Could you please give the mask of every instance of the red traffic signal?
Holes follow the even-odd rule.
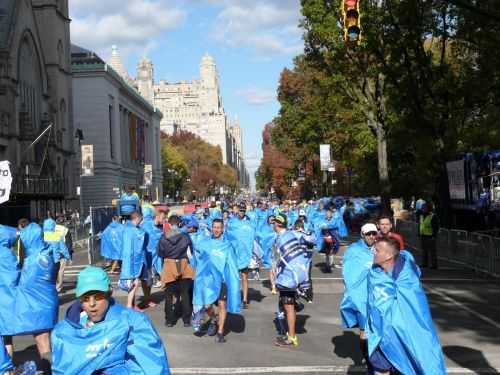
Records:
[[[358,43],[361,37],[360,13],[359,12],[359,0],[343,0],[342,3],[343,25],[344,31],[344,35],[346,42],[356,44]]]

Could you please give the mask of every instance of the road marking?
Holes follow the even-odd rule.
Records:
[[[426,286],[423,287],[430,293],[435,294],[439,296],[445,300],[457,306],[487,323],[493,326],[498,329],[500,329],[500,323],[491,319],[488,317],[470,308],[464,304],[456,300],[437,288]]]
[[[321,373],[337,373],[341,374],[352,373],[366,373],[366,367],[353,365],[351,366],[297,366],[275,367],[256,367],[224,368],[172,368],[171,370],[172,374],[205,374],[209,375],[236,374],[259,374],[282,373],[288,374]],[[500,369],[496,368],[483,368],[471,369],[456,367],[449,367],[446,371],[450,374],[498,374]]]

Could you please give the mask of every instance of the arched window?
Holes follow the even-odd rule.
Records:
[[[58,63],[60,68],[64,69],[65,67],[65,57],[63,44],[61,39],[60,41],[59,39],[57,48],[58,58]]]

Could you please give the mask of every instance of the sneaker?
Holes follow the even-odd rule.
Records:
[[[175,323],[171,322],[167,322],[169,321],[165,322],[165,326],[170,328],[175,326]]]
[[[189,322],[184,322],[183,325],[185,328],[190,327],[191,327],[191,323]]]
[[[161,288],[162,286],[162,284],[160,280],[156,280],[152,287],[156,289]]]
[[[216,339],[216,343],[225,343],[226,341],[225,336],[224,338],[224,334],[218,333],[217,332]]]
[[[278,293],[276,287],[272,287],[271,292],[271,294],[276,295]]]
[[[281,336],[277,337],[275,341],[275,345],[279,347],[287,347],[291,348],[299,346],[298,339],[295,335],[294,339],[287,335],[288,336]]]
[[[210,336],[215,336],[217,332],[217,323],[213,321],[211,321],[207,329],[207,335]]]

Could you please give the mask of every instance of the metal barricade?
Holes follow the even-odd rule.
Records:
[[[441,228],[436,239],[437,252],[439,257],[453,263],[459,264],[480,274],[486,274],[496,277],[500,277],[500,238],[483,233],[470,232],[459,230]],[[420,240],[418,234],[418,226],[415,222],[398,220],[396,229],[404,238],[408,248],[420,252],[421,248]]]

